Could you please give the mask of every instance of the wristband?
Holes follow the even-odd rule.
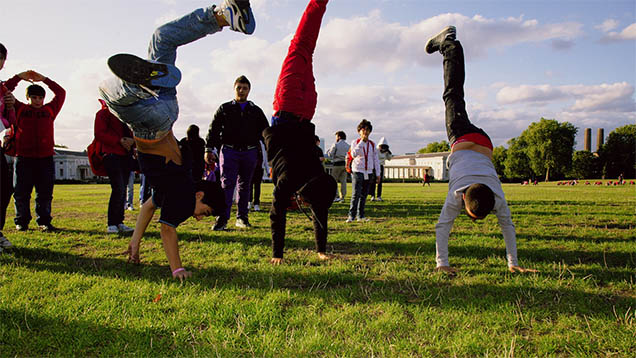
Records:
[[[182,272],[186,270],[183,267],[175,269],[172,273],[173,277],[177,274],[177,273]]]

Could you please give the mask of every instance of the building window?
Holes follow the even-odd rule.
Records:
[[[60,177],[63,177],[63,168],[60,168]]]

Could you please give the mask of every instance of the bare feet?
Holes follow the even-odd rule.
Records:
[[[283,258],[275,258],[275,257],[271,259],[270,262],[273,265],[279,265],[283,264]]]
[[[531,269],[525,268],[518,266],[509,266],[509,271],[513,273],[519,272],[520,273],[525,273],[529,272],[530,273],[534,273],[539,272],[539,271],[535,269]]]
[[[335,256],[324,253],[318,252],[318,257],[319,259],[324,261],[333,259],[334,257]]]
[[[434,271],[439,272],[443,272],[445,273],[453,276],[456,275],[459,270],[453,267],[447,266],[438,266],[440,267],[436,267]]]

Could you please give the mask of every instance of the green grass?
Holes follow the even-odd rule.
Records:
[[[338,257],[327,263],[316,260],[311,225],[302,212],[289,213],[285,266],[273,267],[268,263],[271,253],[268,215],[266,211],[250,215],[254,229],[211,232],[212,219],[197,222],[191,219],[179,227],[181,255],[185,266],[194,272],[194,278],[182,284],[171,280],[156,222],[151,225],[141,247],[142,265],[129,265],[122,254],[129,238],[105,234],[108,185],[56,185],[53,204],[54,224],[65,231],[51,235],[33,230],[20,234],[13,229],[11,206],[5,232],[16,248],[0,256],[0,356],[52,356],[341,357],[538,357],[633,357],[636,351],[636,199],[634,187],[557,186],[553,183],[534,186],[504,185],[517,229],[520,265],[539,269],[540,273],[521,275],[507,273],[504,244],[494,215],[475,224],[463,216],[457,218],[450,242],[450,261],[462,271],[454,278],[433,272],[435,250],[434,227],[445,197],[448,185],[385,184],[384,203],[368,203],[367,214],[373,222],[345,224],[348,204],[336,203],[331,210],[328,250]],[[263,207],[269,209],[271,184],[263,186]],[[133,226],[136,212],[126,212],[126,223]]]

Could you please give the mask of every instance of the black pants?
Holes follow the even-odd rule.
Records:
[[[14,221],[16,225],[28,226],[31,219],[30,204],[31,194],[34,187],[36,192],[35,205],[36,221],[38,225],[47,225],[51,223],[51,206],[53,194],[55,175],[55,169],[53,157],[35,158],[21,157],[19,156],[15,158],[14,167],[14,202],[16,214]]]
[[[446,130],[449,142],[451,145],[461,136],[472,133],[478,133],[488,137],[486,133],[481,129],[473,125],[468,118],[464,97],[465,66],[463,49],[459,41],[449,40],[445,40],[441,45],[441,52],[443,56],[444,82],[445,86],[443,96],[446,110],[445,115]]]
[[[293,180],[286,180],[284,172],[278,181],[278,185],[274,188],[272,205],[270,212],[272,239],[273,257],[278,258],[283,258],[285,233],[286,231],[286,215],[292,196],[297,193],[310,205],[309,209],[302,208],[313,213],[312,217],[313,219],[314,233],[316,244],[316,250],[321,253],[326,253],[326,246],[328,230],[327,224],[329,207],[330,208],[336,195],[337,185],[334,179],[329,175],[325,173],[311,179],[306,183],[294,183]]]
[[[0,237],[4,235],[1,232],[4,227],[5,222],[6,218],[6,214],[7,210],[13,191],[12,179],[10,170],[3,151],[0,147]]]
[[[111,193],[108,208],[108,226],[117,225],[123,223],[124,215],[124,206],[126,199],[126,189],[130,175],[132,164],[129,156],[122,156],[114,154],[107,154],[104,159],[104,165],[110,181],[111,189]]]
[[[252,177],[252,183],[251,181],[252,189],[250,193],[249,201],[254,205],[260,205],[260,201],[261,187],[262,179],[264,172],[263,168],[257,164],[257,168],[256,168]]]
[[[377,175],[374,170],[374,174],[372,178],[370,178],[370,188],[368,192],[368,196],[369,195],[376,198],[382,196],[382,183],[384,179],[384,165],[380,165],[380,175],[379,175],[381,180],[378,183],[376,175],[377,177]],[[376,193],[376,184],[377,186],[377,196]]]

